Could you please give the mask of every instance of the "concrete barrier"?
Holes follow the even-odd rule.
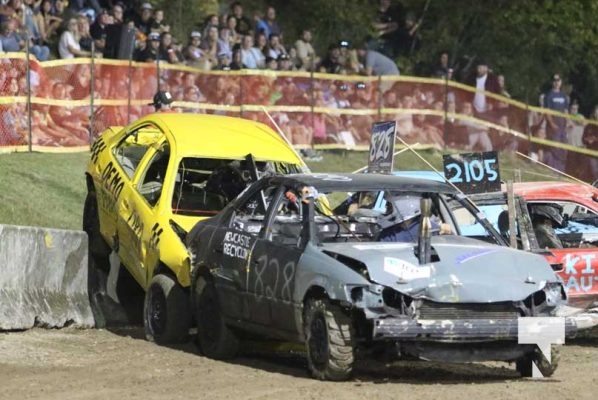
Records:
[[[36,326],[55,328],[71,325],[86,328],[94,327],[94,320],[88,296],[88,240],[86,232],[22,226],[0,225],[0,330],[15,330],[26,329]]]

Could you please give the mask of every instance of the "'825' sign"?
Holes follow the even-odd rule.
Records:
[[[391,174],[393,167],[394,148],[396,131],[396,121],[391,121],[389,122],[377,122],[373,124],[370,142],[370,149],[368,167],[368,173],[382,173]]]
[[[497,191],[501,191],[501,185],[498,158],[496,150],[491,152],[473,153],[467,153],[456,155],[444,155],[444,173],[447,180],[466,193],[479,193]]]

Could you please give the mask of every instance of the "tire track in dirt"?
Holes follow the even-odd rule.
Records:
[[[69,328],[61,330],[33,329],[29,331],[0,334],[0,399],[103,399],[110,398],[151,400],[156,399],[288,399],[394,399],[405,397],[456,399],[470,398],[489,399],[547,398],[568,399],[594,399],[598,386],[595,376],[598,369],[598,339],[585,339],[571,343],[562,349],[562,361],[553,378],[545,380],[520,379],[513,368],[505,363],[461,364],[446,364],[422,362],[395,362],[389,367],[373,363],[357,368],[354,380],[338,383],[317,381],[308,377],[303,359],[297,357],[245,356],[229,362],[219,362],[197,355],[193,345],[189,344],[173,348],[161,347],[143,340],[138,330],[125,331],[117,334],[104,330],[78,330]]]

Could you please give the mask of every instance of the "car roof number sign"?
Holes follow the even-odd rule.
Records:
[[[465,193],[479,193],[501,191],[501,185],[498,156],[496,151],[489,152],[483,152],[443,155],[444,167],[444,173],[447,180]]]
[[[392,173],[393,166],[394,150],[396,131],[396,121],[389,121],[385,122],[377,122],[372,125],[372,133],[370,139],[370,147],[368,165],[368,173],[377,173],[388,174]]]

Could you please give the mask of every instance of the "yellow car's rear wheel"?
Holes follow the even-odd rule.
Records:
[[[109,260],[110,248],[100,233],[100,227],[98,213],[97,201],[94,193],[89,192],[85,201],[83,216],[83,230],[88,234],[88,292],[96,327],[102,328],[109,324],[111,318],[108,304],[113,303],[108,300],[106,285],[107,278],[110,267]]]
[[[152,280],[145,296],[144,309],[144,326],[146,339],[160,344],[179,343],[187,340],[191,323],[188,295],[173,277],[163,274],[157,274]]]
[[[111,250],[109,246],[101,235],[97,201],[95,194],[91,192],[87,194],[85,202],[83,216],[83,229],[88,235],[89,248],[90,256],[93,257],[97,267],[103,268],[107,271],[109,268],[108,257]]]

